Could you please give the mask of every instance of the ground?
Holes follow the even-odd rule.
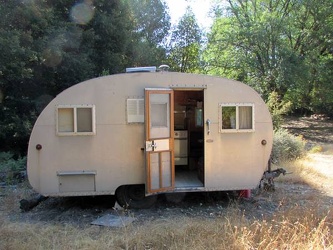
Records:
[[[29,211],[24,212],[19,209],[19,201],[23,198],[27,199],[35,195],[26,183],[0,189],[0,220],[5,218],[13,222],[20,222],[69,225],[80,227],[89,226],[92,221],[106,214],[126,215],[135,219],[133,224],[140,224],[144,222],[179,217],[177,216],[213,218],[222,217],[231,206],[247,218],[269,218],[277,212],[299,207],[318,208],[328,212],[333,203],[333,120],[316,120],[312,118],[287,118],[284,127],[294,134],[302,135],[306,141],[309,149],[318,145],[319,152],[311,153],[302,160],[297,163],[299,167],[305,169],[287,175],[278,177],[275,183],[275,190],[266,191],[258,188],[252,191],[252,198],[243,198],[235,197],[233,193],[216,192],[208,193],[193,193],[160,195],[155,205],[151,209],[131,210],[113,209],[115,203],[114,196],[67,198],[48,198]],[[286,168],[288,172],[296,171],[293,164],[284,166],[272,166]]]
[[[284,120],[284,125],[282,126],[292,133],[296,135],[302,135],[308,142],[310,144],[315,145],[313,144],[333,145],[333,119],[325,118],[300,117],[299,117],[286,117]],[[316,117],[318,116],[313,116]]]

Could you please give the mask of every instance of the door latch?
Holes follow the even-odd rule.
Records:
[[[146,151],[155,151],[155,150],[157,147],[157,143],[154,141],[146,141]]]
[[[210,127],[211,123],[210,119],[208,119],[206,120],[207,128],[207,133],[209,136],[210,132]]]

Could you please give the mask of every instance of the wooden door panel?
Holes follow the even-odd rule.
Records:
[[[147,188],[146,192],[149,194],[162,192],[174,189],[174,163],[173,140],[173,90],[157,89],[145,89],[145,128],[146,160],[146,178]]]

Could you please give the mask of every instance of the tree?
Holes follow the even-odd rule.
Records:
[[[300,84],[295,92],[287,91],[287,98],[294,100],[299,100],[296,107],[301,110],[308,110],[312,112],[323,112],[329,114],[333,113],[333,92],[331,79],[329,79],[332,74],[333,56],[333,11],[333,2],[328,0],[312,1],[307,0],[300,3],[294,13],[294,25],[290,28],[287,36],[290,45],[302,59],[306,67],[306,73],[307,77],[303,84]]]
[[[129,6],[121,0],[102,0],[100,1],[96,1],[95,8],[95,16],[85,29],[90,32],[89,38],[92,40],[86,40],[88,46],[92,48],[91,57],[95,64],[96,65],[98,74],[102,74],[103,70],[108,70],[111,74],[123,72],[127,65],[131,63],[132,59],[131,58],[133,38],[133,22],[130,16]]]
[[[170,29],[170,17],[168,13],[168,8],[165,2],[160,0],[128,0],[133,20],[134,39],[131,56],[132,66],[137,66],[158,65],[165,61],[165,57],[166,53],[164,45]]]
[[[41,10],[35,10],[30,6],[27,8],[22,4],[15,1],[1,1],[0,14],[2,17],[2,21],[0,25],[0,52],[2,56],[0,58],[0,90],[2,97],[0,101],[0,142],[1,140],[0,150],[11,150],[19,154],[24,154],[32,125],[36,116],[33,111],[34,105],[32,100],[40,91],[33,80],[35,67],[41,63],[37,49],[40,44],[34,44],[36,33],[43,33],[42,30],[45,26],[45,22],[49,21],[53,17],[49,13]],[[35,18],[38,14],[41,18]]]
[[[217,14],[209,39],[205,57],[207,72],[213,74],[221,74],[228,77],[232,77],[246,82],[255,88],[267,99],[271,92],[275,92],[283,99],[292,101],[295,109],[306,107],[314,111],[314,96],[320,94],[313,90],[318,90],[317,85],[325,85],[323,81],[318,81],[318,75],[319,71],[323,73],[322,69],[327,67],[331,63],[332,49],[332,26],[332,2],[328,0],[315,1],[305,0],[301,1],[295,0],[281,0],[277,1],[269,0],[228,0],[227,12],[223,13],[219,8],[216,12]],[[326,108],[333,101],[323,97],[326,101]]]
[[[165,59],[165,49],[161,46],[170,26],[170,20],[165,3],[159,0],[110,0],[88,1],[58,0],[10,1],[0,0],[0,14],[2,18],[0,25],[0,139],[0,151],[11,151],[18,155],[25,155],[28,140],[34,121],[45,106],[56,95],[65,89],[84,80],[102,75],[123,72],[127,66],[146,65],[152,63],[156,64]]]
[[[12,151],[18,154],[25,155],[28,139],[35,120],[43,108],[53,97],[63,90],[79,82],[99,75],[106,70],[113,74],[123,71],[126,66],[131,63],[133,29],[127,5],[121,0],[84,1],[73,4],[73,0],[61,0],[57,1],[47,0],[23,1],[0,1],[0,12],[2,19],[0,26],[0,91],[0,140],[5,143],[0,144],[0,151]]]
[[[194,13],[189,6],[186,11],[186,12],[172,32],[171,36],[171,40],[169,45],[168,56],[168,62],[169,66],[176,71],[183,72],[197,72],[200,68],[200,51],[202,43],[202,33],[197,22]]]

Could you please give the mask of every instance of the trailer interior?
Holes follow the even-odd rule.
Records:
[[[180,189],[184,188],[188,189],[200,187],[204,187],[204,108],[204,93],[202,89],[198,90],[174,90],[174,133],[175,167],[175,188]]]

